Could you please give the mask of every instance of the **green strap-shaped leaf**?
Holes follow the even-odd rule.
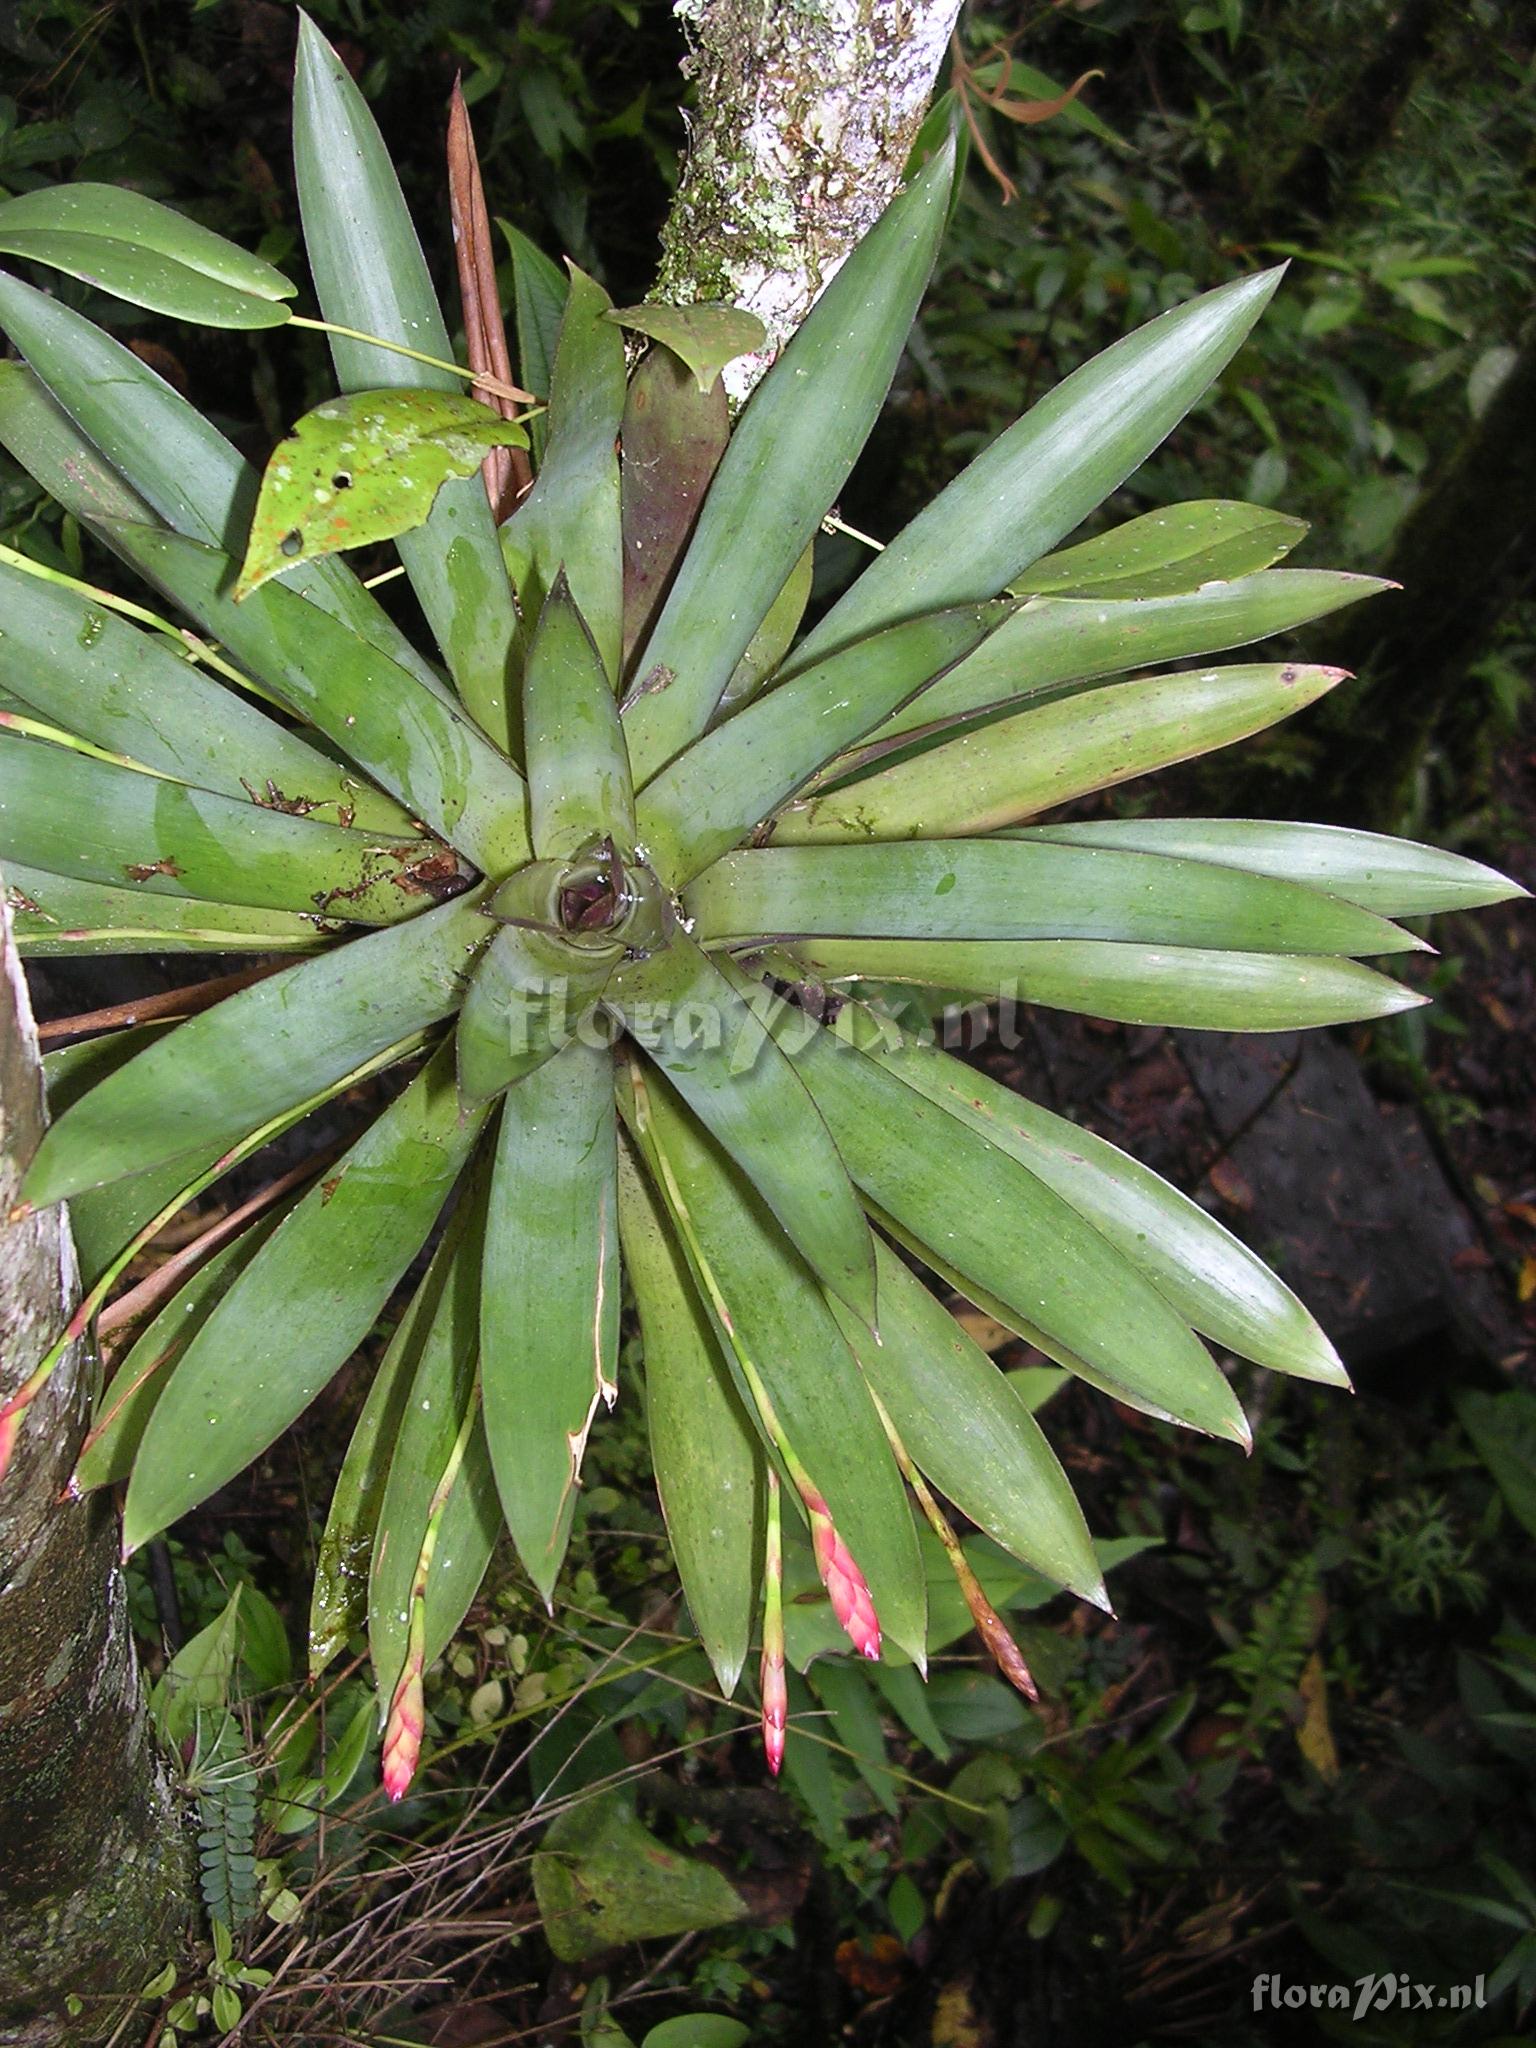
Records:
[[[467,1103],[485,1101],[531,1072],[567,1042],[595,1004],[624,952],[622,942],[597,932],[580,944],[569,943],[561,925],[562,896],[571,871],[564,863],[539,862],[522,869],[497,891],[487,907],[501,923],[472,978],[457,1025],[459,1086]],[[603,863],[593,863],[593,874],[608,872]]]
[[[265,468],[236,594],[240,598],[293,563],[393,539],[425,523],[444,482],[476,476],[491,448],[526,445],[526,431],[465,392],[407,389],[357,391],[326,401],[303,416],[277,446]]]
[[[608,840],[627,852],[635,846],[636,823],[628,756],[610,676],[602,656],[562,569],[556,575],[542,607],[528,652],[523,683],[523,718],[528,780],[530,831],[536,856],[541,860],[570,858],[595,841]]]
[[[1319,666],[1254,664],[1135,679],[1062,698],[971,732],[786,812],[774,830],[775,842],[948,837],[996,830],[1070,799],[1236,742],[1291,716],[1345,680],[1346,671]]]
[[[160,517],[149,503],[135,492],[84,435],[27,363],[16,360],[0,361],[0,441],[21,467],[40,484],[59,505],[93,531],[98,519],[157,523]],[[15,282],[0,275],[0,302],[8,290]]]
[[[149,892],[381,924],[416,915],[439,883],[460,887],[468,878],[447,850],[418,838],[383,846],[373,835],[274,810],[110,763],[43,740],[10,737],[0,740],[0,775],[7,793],[0,815],[0,862],[13,860],[116,888],[129,883]],[[431,886],[415,879],[425,871],[435,877]]]
[[[919,1469],[973,1521],[1024,1563],[1084,1598],[1104,1606],[1103,1581],[1087,1526],[1068,1479],[1035,1420],[1001,1372],[898,1256],[881,1244],[879,1255],[882,1319],[879,1344],[843,1313],[838,1319],[869,1383],[892,1418],[897,1433]]]
[[[237,604],[230,593],[234,564],[222,551],[173,534],[137,525],[116,529],[118,552],[208,630],[286,703],[328,737],[421,820],[490,872],[506,872],[528,858],[525,787],[519,774],[454,703],[426,690],[379,649],[353,634],[311,602],[274,582]]]
[[[554,989],[546,987],[541,961],[530,960],[525,933],[503,926],[482,955],[468,989],[455,1029],[458,1086],[466,1106],[481,1106],[553,1055],[557,1047],[557,1001]]]
[[[429,1314],[418,1323],[415,1369],[395,1427],[387,1479],[374,1528],[367,1603],[370,1657],[382,1715],[407,1655],[411,1590],[436,1491],[447,1468],[469,1406],[477,1401],[478,1315],[485,1217],[483,1191],[460,1202],[467,1223],[446,1246]],[[425,1658],[429,1663],[439,1655],[456,1632],[480,1586],[501,1528],[501,1514],[483,1426],[475,1421],[443,1507],[425,1588]]]
[[[501,548],[525,618],[537,617],[561,567],[600,653],[613,689],[619,677],[622,644],[623,588],[619,463],[616,445],[626,396],[622,336],[603,316],[611,303],[600,285],[573,266],[553,366],[545,447],[534,487],[501,531]]]
[[[383,140],[366,102],[337,55],[308,18],[301,16],[294,105],[294,153],[305,244],[317,295],[327,319],[441,359],[449,357],[449,340],[416,235]],[[486,732],[504,748],[512,744],[507,668],[516,630],[516,616],[483,483],[476,477],[444,483],[426,523],[397,541],[400,557],[467,707]],[[333,336],[330,343],[338,380],[344,391],[390,386],[463,391],[462,379],[367,343]]]
[[[63,418],[48,416],[12,365],[0,366],[0,439],[60,503],[89,519],[98,508],[111,517],[101,481],[76,482],[103,458],[172,530],[240,556],[258,489],[257,473],[205,417],[137,356],[70,308],[0,274],[0,323],[62,410]],[[287,572],[286,583],[441,694],[447,688],[353,571],[334,557]]]
[[[806,1673],[806,1684],[826,1715],[831,1737],[840,1746],[881,1808],[893,1817],[900,1812],[900,1799],[890,1763],[877,1698],[863,1672],[845,1657],[819,1658]]]
[[[737,944],[750,938],[814,936],[975,940],[1074,938],[1265,952],[1358,955],[1421,949],[1423,941],[1358,906],[1291,882],[1159,855],[1029,840],[1002,839],[747,849],[720,860],[691,886],[684,901],[702,942]]]
[[[843,1037],[811,1025],[802,1015],[779,1019],[780,1032],[861,1189],[914,1239],[1011,1308],[1010,1322],[1025,1322],[1044,1339],[1041,1347],[1121,1400],[1247,1445],[1248,1430],[1231,1388],[1188,1326],[1157,1289],[1060,1195],[973,1129],[899,1080]],[[954,1190],[965,1189],[964,1216],[957,1215]]]
[[[247,1134],[458,1007],[462,980],[491,928],[471,896],[258,982],[161,1036],[73,1104],[46,1132],[23,1186],[27,1199],[42,1206],[125,1176],[143,1174],[200,1147],[218,1148]]]
[[[91,599],[89,593],[0,563],[0,600],[7,617],[6,639],[0,645],[0,669],[7,687],[56,724],[107,749],[209,790],[307,816],[317,811],[329,822],[352,822],[367,830],[409,834],[411,814],[185,658],[165,636],[143,630]]]
[[[475,1142],[482,1118],[461,1116],[453,1082],[451,1053],[445,1048],[343,1157],[336,1170],[302,1199],[235,1282],[176,1365],[144,1434],[124,1510],[124,1546],[135,1549],[236,1475],[299,1415],[356,1348],[428,1233]]]
[[[444,1502],[424,1597],[424,1654],[429,1664],[441,1656],[458,1632],[483,1583],[502,1528],[502,1515],[482,1422],[477,1418],[465,1443],[459,1467]],[[379,1715],[383,1714],[390,1694],[381,1690]],[[445,1466],[432,1473],[434,1490]],[[400,1605],[384,1610],[392,1617],[399,1616]],[[393,1506],[386,1502],[385,1514],[393,1518]]]
[[[658,1494],[689,1612],[723,1693],[733,1695],[751,1644],[756,1620],[757,1565],[762,1543],[763,1452],[755,1428],[745,1411],[667,1215],[624,1139],[619,1148],[618,1209],[624,1268],[638,1307],[646,1365],[646,1418]]]
[[[954,146],[947,142],[898,196],[851,254],[757,389],[737,424],[660,617],[636,664],[636,675],[651,686],[628,711],[631,756],[638,788],[704,729],[741,658],[840,489],[882,406],[939,245],[954,166]],[[943,600],[909,609],[939,610]]]
[[[463,1100],[471,1107],[485,1102],[542,1066],[566,1041],[611,971],[606,963],[586,978],[580,970],[564,975],[551,970],[549,956],[534,936],[514,926],[501,927],[482,957],[471,982],[456,1027],[458,1081]]]
[[[621,430],[621,516],[624,557],[624,663],[652,626],[729,437],[728,403],[720,381],[702,393],[682,362],[667,347],[649,349],[628,384]]]
[[[1018,835],[1110,849],[1129,848],[1292,879],[1389,917],[1429,914],[1490,904],[1528,894],[1517,883],[1476,861],[1436,848],[1372,833],[1325,825],[1257,820],[1193,819],[1116,819],[1023,828]]]
[[[107,887],[6,861],[3,876],[12,909],[18,950],[27,958],[65,957],[95,952],[125,954],[187,952],[312,952],[322,949],[343,926],[338,921],[308,914],[201,903],[189,898],[151,895],[135,884]]]
[[[900,1477],[868,1389],[814,1278],[754,1191],[662,1082],[648,1081],[638,1136],[658,1193],[682,1241],[749,1411],[753,1400],[740,1361],[758,1376],[789,1445],[831,1509],[836,1526],[869,1584],[884,1637],[921,1664],[924,1658],[925,1597],[912,1523]]]
[[[343,1649],[351,1635],[365,1632],[368,1623],[370,1562],[400,1425],[471,1203],[461,1198],[421,1282],[405,1308],[375,1372],[342,1461],[316,1557],[309,1622],[308,1666],[311,1677],[318,1676]]]
[[[1283,633],[1391,587],[1378,579],[1325,571],[1275,570],[1175,596],[1129,600],[1035,599],[1017,609],[983,645],[895,715],[840,770],[909,733],[936,728],[1010,704],[1019,708],[1061,687],[1159,663],[1188,660]]]
[[[569,278],[529,237],[503,218],[496,222],[507,243],[512,262],[514,313],[517,348],[516,373],[523,387],[546,400],[550,395],[561,321],[569,291]],[[529,425],[536,464],[542,462],[548,431],[548,412],[537,414]]]
[[[327,1103],[422,1050],[426,1033],[413,1033],[257,1127],[235,1146],[205,1145],[109,1185],[90,1189],[71,1202],[71,1221],[92,1291],[86,1307],[94,1309],[147,1242],[226,1174]],[[77,1090],[118,1070],[119,1054],[155,1040],[158,1030],[119,1033],[99,1060],[87,1059],[57,1074],[54,1099],[67,1103]]]
[[[283,303],[297,288],[276,269],[207,228],[144,195],[124,187],[82,181],[26,193],[0,204],[0,249],[61,270],[148,310],[213,327],[253,329],[283,324],[290,316]]]
[[[836,1630],[825,1610],[790,1601],[786,1614],[786,1644],[790,1669],[787,1688],[789,1710],[784,1761],[784,1778],[806,1811],[816,1814],[819,1828],[829,1843],[840,1847],[848,1843],[847,1815],[857,1791],[854,1779],[816,1726],[817,1703],[799,1672],[816,1655],[836,1651]],[[809,1640],[809,1651],[800,1646]]]
[[[907,616],[996,595],[1107,498],[1159,445],[1239,349],[1279,283],[1279,269],[1234,281],[1163,314],[1081,367],[990,445],[884,549],[801,645],[797,666]]]
[[[874,1674],[876,1682],[891,1711],[926,1749],[940,1761],[947,1761],[954,1751],[935,1718],[926,1686],[911,1667],[882,1665]],[[954,1584],[953,1575],[945,1562],[941,1567],[950,1584]],[[930,1624],[930,1654],[934,1647]],[[930,1573],[930,1599],[934,1581]]]
[[[83,1095],[174,1026],[158,1022],[106,1033],[46,1052],[42,1063],[49,1118],[54,1122]],[[165,1198],[154,1201],[121,1229],[109,1212],[129,1182],[83,1193],[71,1203],[70,1219],[81,1270],[82,1289],[91,1289],[142,1224],[154,1216],[188,1175],[181,1169],[179,1182],[167,1185]]]
[[[811,593],[814,564],[814,540],[801,556],[737,664],[716,709],[715,722],[719,722],[756,697],[778,669],[797,634]]]
[[[1274,1370],[1337,1385],[1349,1384],[1334,1348],[1302,1302],[1259,1258],[1202,1208],[1117,1147],[1032,1103],[934,1048],[909,1043],[874,1055],[882,1066],[986,1136],[1062,1195],[1159,1288],[1180,1314],[1212,1341]]]
[[[611,1408],[616,1397],[619,1290],[615,1118],[611,1051],[575,1040],[509,1091],[504,1100],[488,1214],[480,1308],[481,1371],[486,1435],[505,1517],[522,1561],[542,1598],[549,1605],[569,1538],[588,1433],[601,1403]]]
[[[1104,534],[1034,562],[1019,581],[1021,594],[1065,593],[1084,598],[1138,599],[1194,591],[1207,583],[1245,577],[1264,570],[1289,553],[1308,531],[1305,521],[1265,508],[1232,501],[1193,501],[1148,512]]]
[[[903,702],[968,653],[1009,615],[1006,605],[961,608],[879,633],[771,691],[698,740],[659,774],[646,789],[639,808],[639,832],[653,866],[675,887],[680,887],[739,842],[829,759],[877,726]]]
[[[633,1036],[743,1172],[818,1278],[869,1323],[876,1315],[873,1241],[836,1147],[805,1087],[748,1001],[681,932],[661,953],[620,969],[608,986],[607,999]]]
[[[207,1260],[155,1315],[122,1358],[96,1406],[74,1475],[74,1485],[84,1492],[128,1477],[149,1419],[168,1381],[172,1366],[287,1211],[285,1207],[258,1221]]]
[[[1015,1000],[1122,1022],[1194,1029],[1261,1032],[1303,1029],[1392,1015],[1428,1000],[1370,968],[1340,958],[1074,940],[1012,941],[823,939],[795,941],[792,954],[809,977],[822,981],[862,980],[920,984],[991,1001]]]
[[[55,1121],[95,1083],[105,1078],[171,1028],[168,1021],[158,1017],[153,1024],[130,1024],[121,1030],[105,1030],[89,1038],[76,1038],[72,1044],[57,1044],[50,1053],[43,1053],[43,1089],[47,1095],[47,1114]]]

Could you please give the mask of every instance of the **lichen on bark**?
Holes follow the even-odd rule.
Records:
[[[104,2038],[147,1977],[170,1955],[188,1915],[192,1875],[189,1849],[150,1730],[131,1638],[114,1514],[106,1497],[64,1498],[90,1405],[88,1359],[78,1346],[52,1375],[30,1410],[0,1495],[0,2010],[0,2048],[66,2048]],[[19,1387],[45,1352],[73,1302],[76,1278],[67,1222],[56,1208],[0,1226],[0,1398]],[[43,1111],[36,1037],[0,887],[0,1220],[15,1202],[20,1173],[42,1130]]]
[[[797,0],[775,7],[758,0],[677,0],[675,11],[692,46],[686,67],[696,81],[697,106],[684,173],[663,234],[663,258],[654,295],[663,302],[724,301],[746,307],[765,322],[771,340],[762,355],[740,359],[726,371],[727,389],[736,401],[747,394],[856,241],[868,230],[893,193],[922,119],[958,9],[958,0]]]

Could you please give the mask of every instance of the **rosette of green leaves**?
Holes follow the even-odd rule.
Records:
[[[1027,1567],[1089,1599],[1102,1596],[1094,1550],[1062,1469],[1026,1407],[915,1276],[909,1257],[1118,1401],[1240,1443],[1247,1425],[1208,1343],[1284,1373],[1342,1383],[1335,1352],[1296,1297],[1217,1222],[1129,1157],[828,993],[902,982],[1155,1023],[1276,1030],[1386,1015],[1419,999],[1365,961],[1417,946],[1395,918],[1497,900],[1513,887],[1471,861],[1350,831],[1271,823],[1052,817],[1059,804],[1262,730],[1335,686],[1338,670],[1224,656],[1373,593],[1371,579],[1276,567],[1299,528],[1271,511],[1212,502],[1147,516],[1057,553],[1230,365],[1278,281],[1261,273],[1177,306],[1078,371],[984,450],[803,634],[808,552],[880,409],[938,250],[954,169],[948,144],[918,165],[729,429],[720,384],[661,343],[626,377],[622,331],[595,282],[519,255],[525,376],[550,375],[535,486],[498,532],[453,378],[378,343],[446,358],[448,339],[385,149],[343,65],[305,25],[294,122],[310,273],[336,337],[341,404],[306,424],[327,516],[259,521],[279,559],[246,560],[259,480],[212,424],[104,331],[19,279],[0,279],[0,320],[22,360],[0,367],[0,440],[216,659],[99,592],[4,564],[0,854],[24,951],[244,951],[291,960],[179,1023],[98,1038],[52,1061],[54,1121],[29,1169],[31,1202],[71,1201],[89,1279],[104,1275],[149,1221],[269,1136],[344,1098],[358,1128],[297,1197],[202,1265],[121,1360],[89,1446],[87,1483],[127,1478],[126,1543],[137,1546],[225,1484],[294,1421],[363,1342],[430,1244],[369,1389],[330,1509],[314,1601],[313,1664],[366,1627],[386,1700],[418,1631],[430,1658],[463,1617],[504,1520],[539,1594],[554,1596],[592,1424],[616,1398],[621,1271],[639,1310],[655,1473],[692,1619],[728,1691],[752,1642],[769,1473],[810,1483],[865,1577],[891,1658],[925,1657],[924,1568],[896,1452]],[[434,644],[417,647],[345,562],[347,492],[365,492],[376,536],[399,449],[338,444],[370,407],[386,444],[398,417],[437,422],[430,487],[391,528]],[[127,212],[118,222],[189,318],[216,318],[232,291],[280,307],[272,279]],[[115,285],[85,198],[66,211],[76,272]],[[62,260],[46,207],[9,245],[34,261]]]

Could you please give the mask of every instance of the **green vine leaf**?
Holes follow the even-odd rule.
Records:
[[[447,480],[472,476],[493,446],[527,446],[527,431],[467,395],[405,388],[361,391],[328,401],[304,416],[273,452],[264,472],[244,562],[233,596],[241,600],[277,573],[325,555],[391,539],[425,522],[440,488]]]
[[[646,304],[609,310],[606,317],[663,345],[681,360],[694,375],[700,393],[709,393],[726,364],[765,347],[768,337],[764,324],[753,314],[725,303],[700,303],[684,307]]]

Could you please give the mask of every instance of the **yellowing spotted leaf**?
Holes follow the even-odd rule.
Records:
[[[234,594],[240,600],[276,574],[312,558],[390,539],[424,522],[444,481],[472,476],[493,446],[526,446],[526,430],[467,395],[412,389],[361,391],[328,401],[304,416],[273,452],[263,476],[244,561]]]
[[[1321,1653],[1314,1651],[1309,1657],[1300,1677],[1298,1688],[1303,1709],[1303,1718],[1295,1736],[1303,1756],[1326,1782],[1333,1782],[1339,1775],[1340,1763],[1329,1719],[1326,1675]]]

